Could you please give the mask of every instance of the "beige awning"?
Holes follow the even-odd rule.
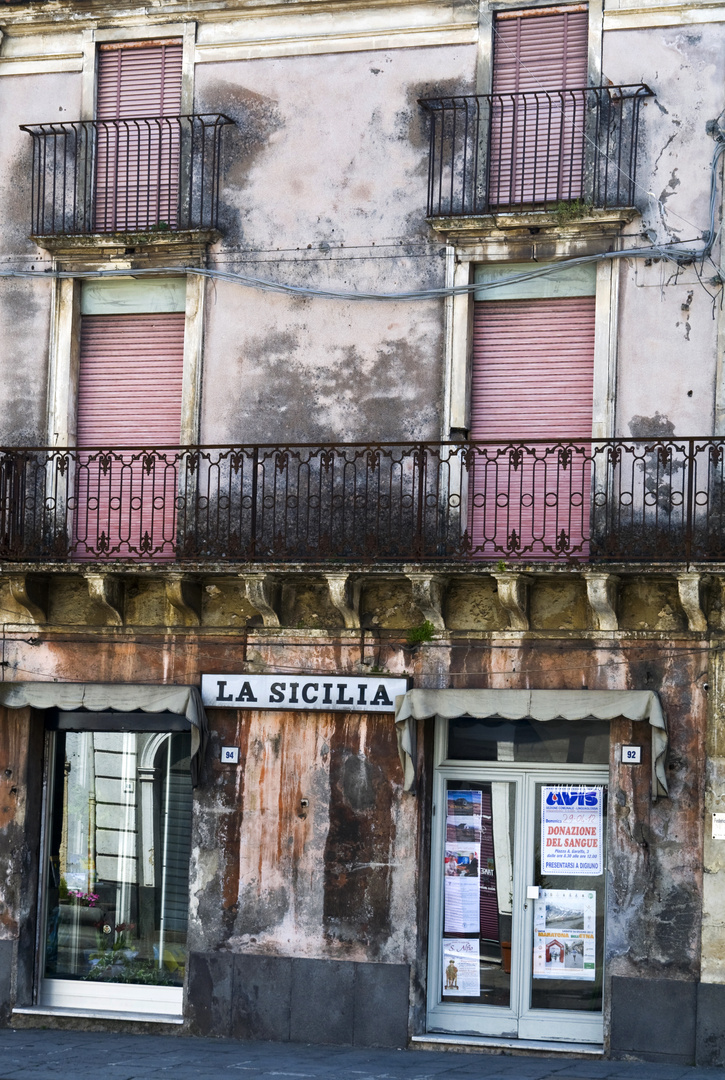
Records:
[[[0,683],[0,705],[12,708],[32,707],[38,709],[57,708],[64,711],[83,709],[93,712],[112,710],[120,712],[174,713],[186,716],[191,726],[191,776],[193,786],[197,786],[200,760],[203,756],[208,737],[208,724],[198,687],[190,686],[49,682],[36,682]]]
[[[404,790],[411,791],[415,788],[416,720],[437,716],[449,719],[465,716],[482,719],[495,716],[510,720],[529,718],[544,722],[555,718],[574,721],[591,717],[602,720],[611,720],[621,716],[633,721],[647,720],[651,728],[652,746],[652,798],[668,794],[665,766],[665,758],[668,742],[666,725],[659,699],[653,691],[540,690],[456,689],[434,690],[414,689],[397,697],[395,718],[400,756],[404,772]]]

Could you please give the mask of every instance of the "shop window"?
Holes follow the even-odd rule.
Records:
[[[125,721],[123,730],[104,730],[103,719],[92,722],[95,730],[58,730],[54,736],[49,788],[51,793],[45,871],[45,922],[41,1004],[79,1007],[111,1001],[113,1008],[179,1013],[186,964],[191,807],[190,738],[188,731],[128,730],[134,723]],[[73,722],[62,716],[56,726],[68,726]]]

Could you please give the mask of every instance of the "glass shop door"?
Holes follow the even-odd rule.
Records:
[[[187,932],[192,795],[190,775],[190,738],[188,731],[96,730],[58,730],[53,734],[44,876],[44,943],[38,1004],[45,1007],[166,1017],[182,1015]]]
[[[608,730],[577,731],[578,749],[567,732],[549,727],[542,744],[532,737],[531,721],[523,731],[495,730],[485,756],[462,763],[457,757],[471,752],[471,730],[439,733],[434,797],[427,1032],[596,1044],[603,1041],[602,1010],[606,874],[607,767],[601,760],[608,752]],[[575,759],[545,764],[545,756]]]

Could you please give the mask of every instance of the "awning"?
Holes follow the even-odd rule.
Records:
[[[138,684],[107,684],[52,682],[32,682],[0,683],[0,705],[11,708],[32,707],[38,709],[57,708],[64,711],[83,709],[93,712],[105,711],[158,713],[171,712],[186,716],[191,726],[191,777],[194,788],[198,785],[199,764],[204,754],[208,738],[208,723],[198,688],[191,686],[148,685]]]
[[[658,697],[653,691],[540,690],[456,689],[436,690],[414,689],[397,697],[395,717],[400,757],[404,772],[404,790],[411,791],[415,786],[416,729],[414,721],[436,716],[448,719],[465,716],[482,719],[495,716],[510,720],[529,718],[544,722],[555,718],[574,721],[591,717],[602,720],[611,720],[621,716],[633,721],[647,720],[651,726],[652,748],[652,798],[668,794],[665,766],[665,758],[668,742],[666,724]]]

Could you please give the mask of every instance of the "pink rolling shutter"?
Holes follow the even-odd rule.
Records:
[[[146,230],[158,226],[174,228],[178,219],[178,206],[182,64],[182,46],[179,40],[166,42],[101,45],[98,56],[97,97],[97,139],[95,228],[99,231]]]
[[[554,9],[497,14],[494,24],[494,51],[489,172],[490,201],[498,205],[535,203],[578,198],[582,192],[582,161],[583,157],[588,55],[588,14],[586,8],[577,6],[565,12]]]
[[[575,448],[572,460],[564,466],[556,442],[591,438],[592,428],[595,300],[587,297],[475,302],[474,312],[473,363],[471,398],[471,440],[495,442],[475,459],[469,508],[469,529],[474,546],[495,558],[509,549],[512,540],[532,552],[533,558],[550,547],[557,551],[563,540],[580,557],[588,552],[583,539],[589,532],[590,467],[587,450]],[[518,444],[522,451],[517,461],[507,444]],[[545,440],[535,447],[530,440]]]
[[[174,552],[177,469],[175,452],[155,456],[148,465],[142,453],[118,449],[133,446],[153,450],[160,446],[177,446],[180,438],[185,313],[83,316],[82,320],[77,429],[78,448],[97,447],[111,454],[82,453],[76,480],[77,493],[75,543],[79,559],[106,554],[119,558],[139,556],[172,557]]]

